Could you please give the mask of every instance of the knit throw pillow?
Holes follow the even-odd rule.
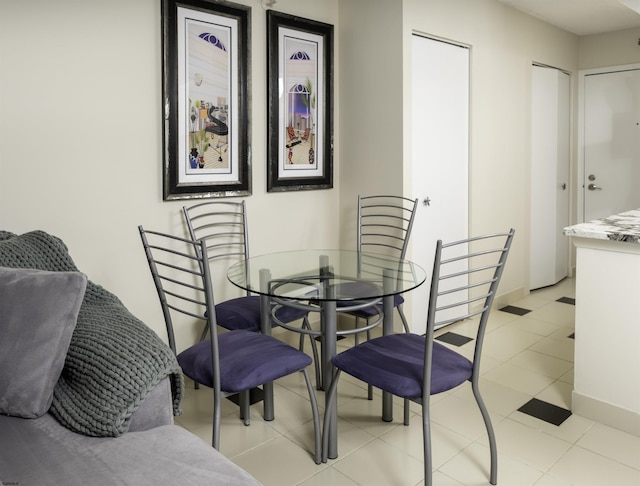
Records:
[[[36,418],[46,413],[52,402],[54,388],[61,373],[87,285],[87,276],[78,272],[58,272],[0,267],[0,413],[25,418]]]

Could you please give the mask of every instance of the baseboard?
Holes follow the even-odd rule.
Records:
[[[574,390],[572,393],[572,402],[571,411],[575,414],[598,422],[636,436],[640,437],[640,414],[636,412],[619,407],[581,394]]]
[[[521,287],[510,291],[496,296],[493,304],[493,308],[500,308],[518,301],[523,299],[526,295],[525,287]]]

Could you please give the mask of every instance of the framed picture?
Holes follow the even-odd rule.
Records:
[[[268,40],[268,149],[267,188],[268,192],[333,188],[333,25],[323,23],[269,10],[267,14]]]
[[[250,57],[249,53],[250,33],[250,7],[222,1],[202,0],[162,0],[163,70],[163,200],[251,195],[251,168],[249,147],[250,133],[249,113]]]

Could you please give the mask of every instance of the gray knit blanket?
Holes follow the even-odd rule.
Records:
[[[118,298],[97,284],[89,281],[67,355],[63,371],[55,388],[50,412],[63,426],[81,434],[100,437],[116,437],[128,431],[132,415],[150,391],[166,376],[170,376],[172,392],[174,415],[179,415],[184,386],[181,370],[170,348],[148,327],[129,312]],[[35,231],[19,235],[0,230],[0,266],[19,268],[31,268],[50,271],[78,271],[63,241],[42,231]]]

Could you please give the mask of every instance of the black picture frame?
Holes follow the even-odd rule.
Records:
[[[162,0],[163,122],[163,200],[242,196],[251,195],[250,126],[250,7],[225,1],[199,0]]]
[[[325,189],[333,188],[333,25],[270,10],[267,13],[268,104],[267,192]]]

